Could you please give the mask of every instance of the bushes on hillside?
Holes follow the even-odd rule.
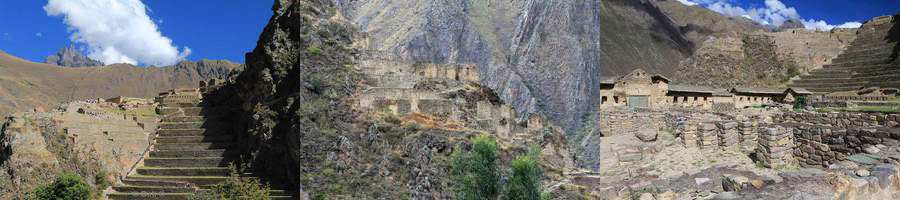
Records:
[[[53,183],[37,188],[28,199],[39,200],[84,200],[91,199],[93,193],[90,185],[81,177],[75,174],[65,173],[59,176]]]
[[[468,153],[461,153],[459,149],[456,149],[451,156],[452,161],[451,172],[456,186],[454,189],[456,199],[465,200],[496,199],[500,192],[500,173],[496,162],[498,155],[497,145],[494,141],[486,136],[482,135],[477,137],[473,142],[472,151]]]
[[[509,178],[507,198],[511,200],[538,200],[542,199],[542,193],[541,180],[543,177],[543,170],[540,161],[540,150],[536,148],[534,148],[526,155],[518,156],[516,160],[513,161],[512,174]]]
[[[501,174],[497,164],[498,154],[497,144],[491,139],[483,135],[473,139],[471,152],[465,153],[456,148],[451,157],[452,161],[451,168],[452,179],[455,183],[454,192],[456,199],[465,200],[478,200],[497,199],[502,189]],[[549,199],[549,194],[543,194],[541,183],[544,175],[540,159],[540,148],[534,147],[525,155],[518,156],[513,162],[512,172],[507,183],[506,198],[512,200],[534,200]]]
[[[241,178],[238,174],[237,170],[232,165],[230,176],[223,182],[212,186],[210,190],[202,191],[191,197],[192,200],[266,200],[270,199],[270,187],[267,185],[262,185],[255,179],[251,179]]]

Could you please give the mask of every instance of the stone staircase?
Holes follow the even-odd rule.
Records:
[[[229,165],[236,157],[234,153],[229,152],[229,147],[233,145],[233,136],[227,132],[218,129],[222,123],[218,121],[216,108],[204,106],[200,101],[199,96],[192,93],[200,93],[195,89],[179,89],[172,92],[190,95],[171,95],[159,98],[161,103],[158,111],[163,117],[148,156],[143,161],[143,165],[136,168],[134,172],[122,180],[122,184],[113,187],[114,192],[108,195],[109,199],[188,199],[195,193],[208,188],[212,185],[222,182],[228,178],[230,172]],[[274,199],[292,199],[292,195],[283,190],[273,190],[271,194]],[[253,174],[240,174],[245,178],[253,178]]]
[[[890,35],[890,31],[895,25],[895,16],[883,16],[869,21],[858,30],[857,37],[838,57],[833,59],[831,64],[824,65],[823,68],[814,70],[807,75],[803,75],[798,79],[791,82],[790,87],[806,88],[811,91],[825,93],[845,91],[854,91],[866,87],[879,87],[900,88],[900,60],[895,58],[898,42],[887,39]]]

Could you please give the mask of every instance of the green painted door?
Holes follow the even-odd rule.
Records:
[[[633,108],[649,108],[649,96],[628,96],[628,105]]]

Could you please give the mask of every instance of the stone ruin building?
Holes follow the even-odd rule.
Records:
[[[606,108],[623,107],[657,109],[682,108],[724,111],[751,106],[759,106],[765,104],[788,103],[793,101],[797,96],[805,96],[814,94],[803,88],[754,88],[738,87],[727,89],[718,89],[698,86],[684,85],[670,85],[670,80],[664,76],[657,74],[649,74],[641,69],[637,69],[626,75],[619,77],[602,78],[601,84],[605,87],[600,92],[600,108]]]

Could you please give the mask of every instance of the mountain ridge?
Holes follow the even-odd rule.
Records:
[[[103,66],[74,68],[29,61],[6,53],[0,53],[0,115],[10,113],[14,111],[22,111],[38,107],[47,107],[66,101],[126,96],[150,98],[162,91],[178,87],[195,87],[199,81],[214,78],[225,78],[231,71],[242,68],[242,64],[231,63],[230,61],[218,61],[202,60],[197,62],[183,61],[175,65],[166,67],[140,67],[128,64],[115,64]]]
[[[44,63],[49,64],[53,64],[66,67],[86,67],[103,66],[104,64],[103,62],[92,59],[86,56],[80,51],[76,48],[74,44],[70,44],[69,46],[62,48],[55,54],[51,55],[46,58]]]

